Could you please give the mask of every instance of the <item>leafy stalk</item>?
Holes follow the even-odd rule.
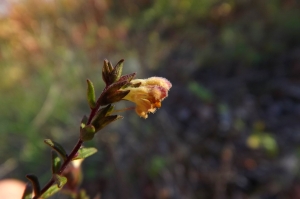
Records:
[[[105,60],[102,72],[103,81],[107,84],[97,101],[95,99],[95,94],[94,87],[91,81],[87,80],[88,87],[87,92],[87,98],[90,109],[90,113],[88,117],[85,116],[81,122],[80,127],[80,135],[76,144],[69,155],[67,154],[63,148],[59,144],[48,139],[44,142],[51,147],[55,152],[52,153],[52,177],[48,183],[41,189],[36,189],[33,199],[37,199],[41,197],[48,197],[61,189],[63,185],[67,182],[67,178],[63,177],[63,173],[69,164],[76,159],[84,158],[96,152],[96,149],[90,148],[82,150],[82,146],[83,142],[93,139],[95,133],[110,123],[123,117],[116,115],[109,115],[113,108],[110,104],[122,100],[130,91],[120,91],[121,88],[129,85],[131,80],[135,75],[135,73],[123,76],[121,76],[124,60],[119,61],[114,68],[111,63]],[[60,160],[57,156],[56,152],[62,157],[63,161],[60,167]],[[100,109],[101,106],[107,106],[101,109]]]
[[[73,159],[76,159],[76,157],[80,148],[81,148],[84,141],[80,138],[79,138],[76,144],[71,152],[64,161],[57,174],[60,175],[61,175],[68,165]],[[42,188],[40,192],[33,197],[33,199],[38,199],[44,193],[55,183],[55,179],[52,177],[48,183]],[[97,112],[101,105],[101,103],[96,103],[96,105],[95,107],[91,109],[86,125],[92,124],[91,123],[92,119],[94,118]],[[104,89],[104,90],[100,96],[99,99],[102,97],[104,92],[107,88],[107,85]]]

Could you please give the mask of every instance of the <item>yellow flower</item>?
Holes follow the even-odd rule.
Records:
[[[157,110],[156,109],[161,107],[161,101],[165,99],[168,95],[168,92],[172,85],[167,79],[160,77],[150,77],[152,78],[144,79],[137,79],[131,80],[130,84],[137,84],[141,83],[139,87],[129,87],[121,90],[124,90],[122,91],[130,90],[130,91],[123,99],[131,101],[137,104],[135,110],[138,115],[146,119],[148,117],[148,113],[153,113]]]

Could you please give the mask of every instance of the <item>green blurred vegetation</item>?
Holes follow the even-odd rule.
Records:
[[[244,169],[241,157],[234,161],[235,167],[242,176],[248,168],[258,168],[262,161],[261,156],[270,161],[280,157],[281,140],[275,133],[276,125],[271,125],[265,120],[267,128],[259,133],[255,126],[256,121],[264,120],[259,100],[271,92],[267,80],[284,70],[281,77],[287,74],[297,74],[297,60],[290,71],[280,66],[281,61],[300,48],[300,6],[297,0],[276,0],[264,1],[230,0],[226,1],[208,0],[124,0],[120,1],[106,0],[25,0],[8,3],[6,12],[0,18],[0,156],[3,163],[12,158],[18,163],[14,172],[8,171],[0,177],[16,177],[25,181],[24,174],[34,172],[42,177],[42,183],[49,178],[50,153],[42,139],[50,138],[59,142],[71,149],[79,133],[79,122],[82,116],[89,111],[85,98],[86,86],[85,81],[87,77],[93,81],[98,95],[103,87],[100,71],[104,57],[115,63],[121,58],[125,59],[125,72],[138,72],[139,78],[155,75],[169,78],[173,84],[170,96],[163,103],[162,109],[145,121],[139,118],[132,112],[125,112],[126,118],[98,135],[97,140],[86,145],[96,145],[102,152],[88,159],[84,165],[87,174],[84,185],[92,195],[100,190],[108,198],[175,198],[171,193],[190,198],[213,198],[214,182],[204,180],[207,167],[214,168],[221,157],[223,149],[228,143],[245,150],[246,161]],[[257,113],[244,106],[251,116],[230,118],[247,95],[255,98]],[[260,79],[244,83],[243,77],[253,70],[259,74],[270,73],[266,81]],[[256,151],[256,145],[266,150]],[[231,89],[231,85],[237,85],[238,89]],[[228,79],[232,78],[233,82],[228,84]],[[242,193],[254,194],[248,190]],[[262,154],[257,159],[257,153]],[[273,154],[271,159],[268,152]]]

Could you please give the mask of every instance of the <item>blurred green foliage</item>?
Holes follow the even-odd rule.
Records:
[[[190,91],[193,93],[202,100],[206,102],[211,102],[213,98],[213,94],[207,89],[204,86],[200,85],[196,82],[190,82],[188,86]]]
[[[148,172],[150,176],[151,177],[155,178],[161,174],[163,169],[165,169],[165,168],[167,164],[167,160],[164,158],[159,156],[156,156],[152,157],[149,163],[148,168]]]
[[[267,153],[269,155],[272,157],[278,155],[278,150],[279,150],[277,142],[275,138],[271,133],[265,132],[265,127],[263,123],[261,122],[256,122],[253,128],[253,132],[252,133],[247,139],[247,145],[251,148],[255,150],[260,149],[264,149]]]

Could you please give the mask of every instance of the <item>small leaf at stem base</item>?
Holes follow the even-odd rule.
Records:
[[[93,147],[89,148],[80,148],[78,152],[78,155],[71,160],[83,159],[87,157],[92,155],[97,152],[97,149]]]

